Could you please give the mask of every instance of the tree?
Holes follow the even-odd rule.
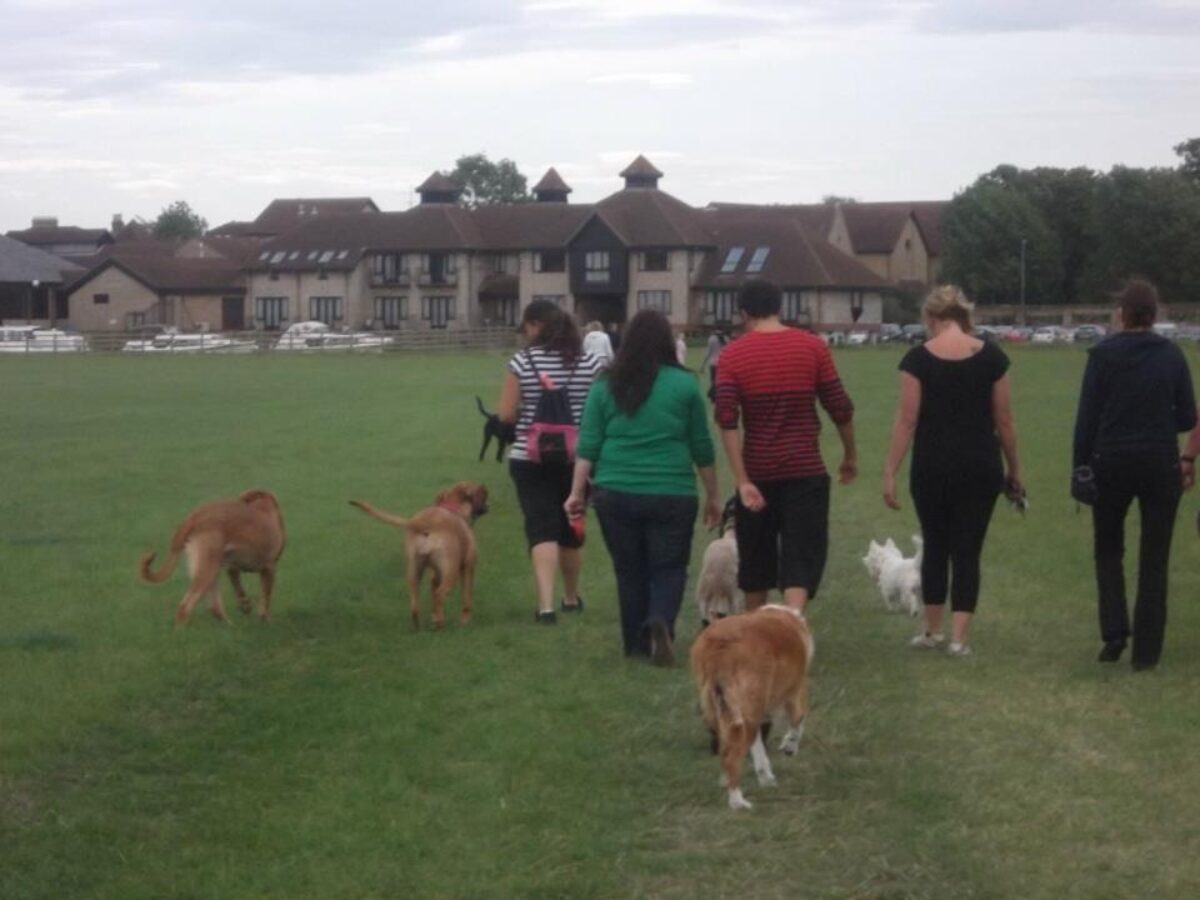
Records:
[[[857,203],[857,198],[832,194],[823,196],[821,203],[827,206],[848,205]]]
[[[161,240],[184,239],[202,236],[208,227],[207,221],[193,211],[187,202],[180,200],[163,209],[153,224],[152,231],[154,237]]]
[[[943,276],[945,280],[959,284],[973,300],[983,304],[1016,303],[1020,298],[1022,241],[1025,245],[1026,301],[1033,304],[1060,302],[1062,277],[1060,241],[1032,202],[1020,192],[985,176],[953,199],[943,218]]]
[[[1181,159],[1179,169],[1185,176],[1200,184],[1200,138],[1192,138],[1177,145],[1173,148],[1175,152]]]
[[[512,160],[505,158],[493,163],[483,152],[460,157],[452,171],[443,173],[464,187],[463,204],[469,207],[523,203],[531,199],[527,189],[527,180]]]

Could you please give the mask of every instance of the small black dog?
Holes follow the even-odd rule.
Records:
[[[477,396],[477,405],[480,412],[485,418],[483,433],[483,441],[478,459],[482,461],[493,438],[497,440],[496,462],[502,461],[504,449],[515,441],[515,424],[502,422],[496,414],[489,413],[484,406],[481,399]]]

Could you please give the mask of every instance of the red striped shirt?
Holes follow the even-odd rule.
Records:
[[[842,385],[829,350],[822,340],[804,331],[789,328],[777,332],[752,331],[728,345],[721,354],[717,372],[715,419],[721,429],[737,430],[740,414],[743,421],[743,454],[747,476],[754,482],[827,475],[820,453],[819,436],[821,427],[816,408],[817,400],[836,424],[852,421],[853,405]]]

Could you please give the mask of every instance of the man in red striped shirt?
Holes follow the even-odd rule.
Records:
[[[717,374],[715,415],[738,491],[736,532],[739,555],[739,587],[744,591],[748,610],[763,605],[771,588],[781,588],[786,603],[802,613],[819,587],[827,556],[830,479],[820,454],[818,400],[835,424],[844,450],[838,480],[849,485],[858,474],[852,403],[842,385],[828,347],[815,335],[783,325],[779,318],[782,296],[778,286],[766,280],[751,280],[739,291],[739,308],[745,323],[745,334],[723,350]],[[739,412],[744,436],[739,435]]]

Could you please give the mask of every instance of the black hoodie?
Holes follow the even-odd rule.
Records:
[[[1118,332],[1091,348],[1084,376],[1074,434],[1074,466],[1090,463],[1095,453],[1167,450],[1176,452],[1178,433],[1192,430],[1197,420],[1191,376],[1184,354],[1169,340],[1151,331]]]

